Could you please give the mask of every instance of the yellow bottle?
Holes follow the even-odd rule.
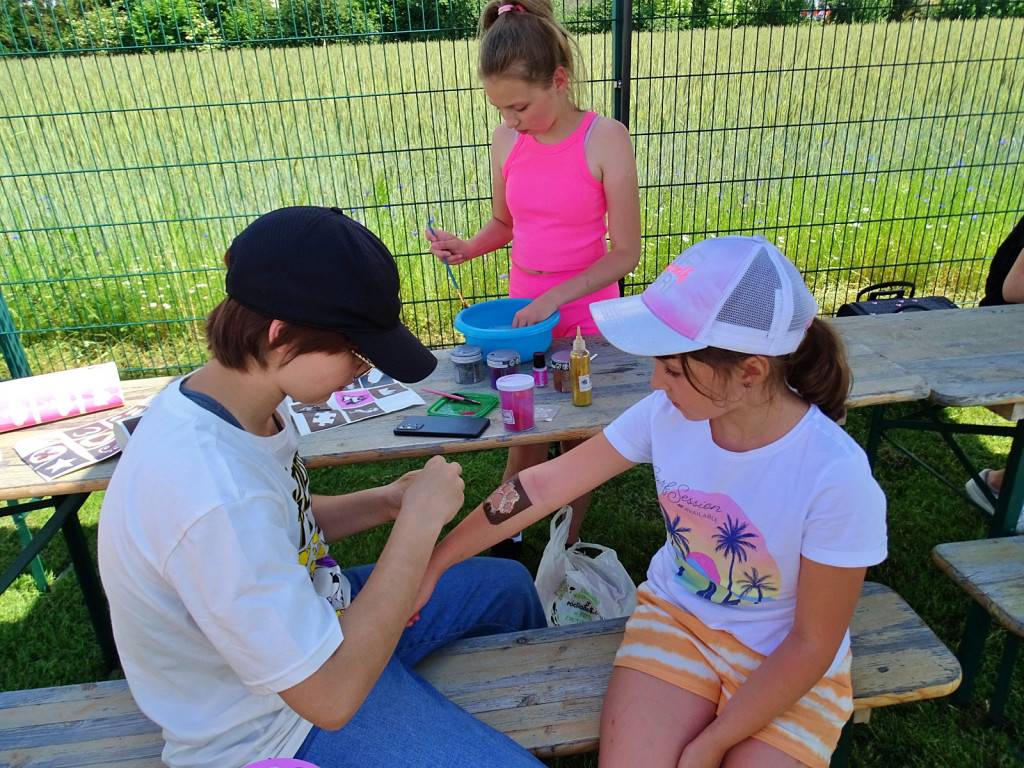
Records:
[[[570,356],[570,376],[572,387],[572,401],[575,406],[589,406],[592,402],[590,370],[590,358],[579,326],[577,326],[577,334],[573,342],[573,347]]]

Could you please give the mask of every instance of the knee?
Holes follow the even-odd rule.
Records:
[[[495,558],[494,583],[501,584],[504,597],[507,601],[509,610],[513,612],[517,611],[521,617],[520,629],[532,629],[547,626],[532,575],[524,565],[518,561]]]

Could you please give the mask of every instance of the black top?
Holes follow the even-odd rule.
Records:
[[[1008,236],[998,248],[993,258],[985,285],[985,294],[979,303],[980,306],[1002,305],[1009,303],[1003,299],[1002,288],[1006,278],[1017,258],[1024,248],[1024,217],[1022,217]]]

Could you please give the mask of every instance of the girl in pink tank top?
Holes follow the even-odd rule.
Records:
[[[531,325],[561,312],[555,336],[574,336],[578,325],[585,335],[598,333],[589,311],[590,302],[619,296],[618,281],[638,266],[641,237],[637,169],[628,131],[621,123],[580,109],[573,94],[575,41],[555,19],[550,0],[523,0],[513,3],[491,0],[482,11],[479,76],[490,103],[497,108],[503,121],[493,132],[491,151],[493,190],[492,217],[467,241],[439,228],[430,237],[430,251],[453,266],[512,244],[509,295],[534,299],[514,317],[513,328]],[[506,477],[547,458],[547,445],[510,448]],[[570,541],[576,541],[587,499],[575,501]]]

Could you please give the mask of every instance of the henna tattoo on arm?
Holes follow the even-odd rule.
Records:
[[[519,481],[518,475],[514,475],[500,485],[482,505],[485,516],[492,525],[497,525],[530,507],[532,503]]]

